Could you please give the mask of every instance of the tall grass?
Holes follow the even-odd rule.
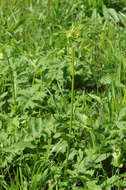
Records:
[[[126,158],[126,143],[125,139],[126,131],[125,127],[126,125],[126,65],[125,46],[126,42],[125,33],[125,10],[123,9],[121,1],[94,1],[90,0],[70,1],[69,0],[27,1],[0,1],[0,111],[0,190],[6,190],[19,189],[23,190],[70,189],[90,190],[94,189],[101,190],[115,190],[117,189],[124,190],[126,186]],[[117,4],[120,6],[119,10]]]

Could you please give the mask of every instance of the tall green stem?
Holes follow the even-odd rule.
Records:
[[[120,190],[120,170],[118,166],[118,190]]]
[[[71,110],[70,123],[69,134],[70,136],[72,131],[73,117],[73,110],[74,96],[74,61],[75,55],[74,48],[72,48],[72,83],[71,96]]]
[[[66,156],[66,160],[65,171],[67,169],[68,163],[68,158],[70,150],[70,137],[72,133],[73,118],[73,110],[74,96],[74,60],[75,56],[74,47],[72,49],[72,80],[71,95],[71,109],[70,120],[69,133],[68,146]]]

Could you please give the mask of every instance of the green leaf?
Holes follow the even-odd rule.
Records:
[[[31,148],[31,149],[36,147],[30,142],[25,141],[27,142],[20,141],[22,142],[15,143],[14,145],[13,145],[9,147],[5,148],[4,148],[1,150],[5,152],[18,153],[20,151],[22,151],[26,148]]]
[[[111,84],[113,80],[113,75],[112,74],[110,75],[111,74],[107,74],[105,75],[100,79],[100,83],[104,85]]]
[[[111,185],[113,185],[116,181],[117,183],[118,177],[119,176],[113,175],[113,176],[104,181],[101,186],[103,186],[101,187],[106,189],[107,188],[111,190],[110,187],[111,189]]]
[[[101,98],[100,97],[93,94],[88,94],[91,98],[96,100],[98,103],[102,104]]]
[[[63,140],[61,140],[55,145],[54,145],[51,152],[53,153],[54,152],[58,153],[61,152],[61,153],[65,153],[68,146],[68,145],[67,141]]]
[[[75,155],[77,154],[77,151],[74,149],[69,155],[68,159],[71,160],[73,160]]]
[[[126,15],[121,12],[119,12],[119,17],[121,22],[124,26],[125,28],[126,26]]]
[[[78,162],[82,161],[84,154],[83,156],[83,151],[80,149],[79,148],[78,155]]]
[[[116,13],[115,9],[109,8],[108,11],[109,13],[113,18],[115,22],[119,22],[119,20],[117,12]]]
[[[98,163],[102,161],[107,159],[111,154],[109,153],[105,153],[103,154],[99,154],[96,159],[95,162],[96,163]]]
[[[119,113],[118,120],[119,121],[126,121],[126,107],[125,107],[124,108],[123,107]]]
[[[0,100],[6,97],[8,93],[9,92],[4,92],[4,93],[0,95]]]
[[[52,137],[55,139],[59,138],[61,135],[61,133],[57,133]]]
[[[18,27],[19,29],[19,25],[20,26],[24,23],[26,18],[24,17],[22,17],[18,22],[10,27],[8,31],[11,33],[15,32]]]
[[[97,182],[95,181],[89,181],[88,183],[87,181],[88,190],[101,190],[103,189],[99,186],[101,185],[96,185]]]

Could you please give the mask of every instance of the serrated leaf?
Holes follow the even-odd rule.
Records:
[[[107,74],[108,75],[104,75],[100,80],[100,83],[104,85],[111,84],[113,80],[113,75]]]
[[[110,153],[105,153],[107,154],[103,153],[105,154],[99,154],[96,159],[95,162],[96,163],[98,163],[102,161],[107,159],[110,155]]]
[[[7,148],[3,148],[2,151],[6,152],[17,153],[20,151],[22,151],[26,148],[31,148],[31,149],[36,147],[30,142],[26,142],[28,141],[24,142],[23,141],[21,142],[15,143],[15,144]]]

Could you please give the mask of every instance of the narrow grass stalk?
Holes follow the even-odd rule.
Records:
[[[120,190],[120,170],[118,166],[118,190]]]
[[[40,71],[40,75],[41,83],[41,87],[40,88],[42,92],[43,86],[43,80],[42,73],[43,75],[42,71],[43,72],[41,68]]]
[[[16,100],[17,92],[17,75],[15,71],[13,71],[13,92],[14,96],[13,94],[14,98],[14,104],[16,104]]]
[[[32,86],[34,86],[35,82],[35,77],[36,73],[34,71],[33,75]]]
[[[68,163],[68,158],[70,150],[70,137],[72,134],[73,119],[73,110],[74,96],[74,60],[75,56],[74,47],[72,49],[72,80],[71,95],[71,110],[70,119],[69,134],[68,147],[66,156],[66,160],[65,171],[67,169]]]
[[[20,189],[23,189],[23,179],[22,172],[22,168],[20,166],[19,170],[20,176]]]
[[[74,61],[75,55],[74,48],[72,48],[72,83],[71,96],[71,109],[70,122],[69,135],[71,135],[73,122],[73,110],[74,96]]]

